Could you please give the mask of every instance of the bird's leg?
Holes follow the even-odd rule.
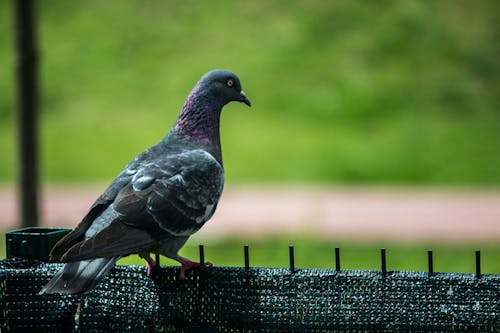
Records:
[[[184,281],[185,277],[185,273],[189,270],[200,266],[200,262],[194,262],[186,258],[179,256],[178,256],[174,259],[177,261],[181,264],[181,269],[179,275],[179,279]],[[213,263],[209,262],[205,262],[204,265],[206,267],[211,267]]]
[[[142,258],[146,260],[147,264],[147,276],[153,276],[154,274],[154,269],[156,265],[156,261],[151,257],[149,253],[148,254],[144,254],[140,255]]]

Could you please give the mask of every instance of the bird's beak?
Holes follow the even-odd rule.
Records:
[[[242,92],[241,90],[240,95],[240,102],[244,103],[248,106],[249,106],[250,108],[251,104],[250,100],[249,100],[243,90]]]

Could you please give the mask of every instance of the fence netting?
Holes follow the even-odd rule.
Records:
[[[38,295],[39,290],[61,268],[61,264],[50,264],[13,258],[0,261],[0,331],[5,332],[430,332],[500,332],[500,275],[484,275],[479,279],[471,274],[453,274],[437,273],[430,277],[426,273],[389,271],[385,277],[378,271],[342,271],[315,269],[296,269],[293,273],[289,269],[263,268],[213,267],[192,271],[184,281],[178,281],[178,267],[163,267],[154,279],[146,276],[146,267],[118,266],[92,292],[81,295]]]

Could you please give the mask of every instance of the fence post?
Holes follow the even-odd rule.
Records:
[[[289,247],[289,253],[290,265],[290,269],[291,273],[295,273],[294,251],[294,247],[295,246],[291,245]]]
[[[249,261],[249,246],[250,245],[246,244],[244,246],[244,260],[245,270],[248,270],[250,266]]]
[[[18,135],[18,154],[19,210],[22,227],[28,227],[37,226],[39,213],[38,200],[38,103],[38,79],[36,42],[35,1],[31,0],[12,0],[14,13],[16,54],[16,100]]]
[[[202,268],[204,266],[205,262],[204,249],[204,245],[201,245],[200,243],[199,248],[199,258],[200,268]]]
[[[476,278],[481,278],[481,261],[480,250],[476,250],[475,252],[476,266]]]
[[[433,265],[433,252],[432,250],[428,250],[428,275],[429,277],[433,276],[434,272]]]
[[[382,248],[381,251],[381,268],[383,277],[385,277],[387,274],[386,254],[386,249],[384,248]]]
[[[337,247],[335,249],[335,263],[336,271],[339,272],[341,271],[340,258],[340,249],[341,248]]]

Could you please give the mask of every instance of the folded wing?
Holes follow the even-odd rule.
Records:
[[[223,168],[207,151],[199,149],[169,153],[164,159],[156,159],[154,163],[144,161],[136,165],[135,172],[121,175],[96,202],[77,228],[54,247],[52,255],[59,257],[61,261],[67,262],[105,257],[121,256],[146,251],[152,248],[165,238],[175,236],[184,237],[195,233],[213,215],[223,187]],[[112,220],[106,222],[102,229],[89,237],[89,230],[105,210],[112,210]]]

